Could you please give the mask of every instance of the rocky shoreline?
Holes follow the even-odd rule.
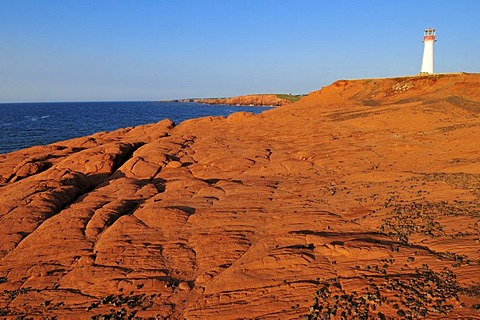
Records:
[[[123,129],[27,149],[0,156],[0,318],[173,319],[276,319],[293,318],[316,319],[355,319],[478,318],[480,314],[480,187],[480,155],[480,74],[453,74],[382,79],[342,80],[306,96],[298,102],[255,115],[243,112],[224,117],[206,117],[175,124],[167,119],[156,124]]]
[[[291,104],[300,100],[304,95],[280,94],[252,94],[254,95],[249,95],[226,98],[201,98],[183,99],[171,100],[171,102],[192,102],[205,104],[218,105],[252,106],[265,107],[281,106]]]

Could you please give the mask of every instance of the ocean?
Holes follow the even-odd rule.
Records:
[[[206,116],[226,116],[232,113],[242,111],[252,112],[257,114],[269,108],[261,107],[218,105],[207,105],[195,103],[171,102],[60,102],[56,103],[0,103],[0,154],[8,153],[17,150],[37,145],[45,145],[55,142],[88,135],[103,131],[110,131],[122,128],[152,123],[168,118],[177,124],[188,119]]]

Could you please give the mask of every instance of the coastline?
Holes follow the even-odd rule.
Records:
[[[2,113],[2,122],[0,126],[0,136],[2,136],[2,143],[0,147],[0,154],[3,154],[37,145],[43,145],[78,137],[86,136],[104,131],[109,131],[157,122],[163,119],[171,119],[175,124],[189,119],[207,116],[225,116],[236,111],[246,111],[256,113],[262,112],[268,108],[242,106],[233,108],[226,106],[199,106],[186,103],[167,103],[150,101],[129,101],[127,102],[85,102],[23,103],[4,104],[0,106]]]
[[[480,74],[461,74],[432,77],[401,77],[385,79],[340,80],[291,104],[255,115],[244,111],[224,117],[206,117],[188,120],[176,125],[167,119],[154,124],[116,130],[20,151],[0,157],[0,271],[1,311],[7,316],[23,314],[77,318],[87,315],[116,315],[134,312],[134,316],[200,319],[316,317],[327,312],[354,318],[367,314],[376,317],[428,317],[475,318],[478,313],[480,277],[478,244],[480,161],[477,154],[480,135]]]
[[[224,98],[193,98],[183,99],[169,100],[172,102],[191,102],[204,104],[217,105],[249,106],[266,107],[276,107],[291,104],[296,102],[306,95],[278,94],[252,94],[250,95],[238,96],[234,97]]]

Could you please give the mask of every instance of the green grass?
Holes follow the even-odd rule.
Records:
[[[301,99],[304,95],[300,95],[282,94],[276,94],[277,98],[282,99],[284,99],[292,102],[292,103],[296,102]]]

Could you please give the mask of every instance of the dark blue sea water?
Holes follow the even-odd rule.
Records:
[[[198,117],[226,115],[240,111],[247,111],[255,113],[259,113],[267,109],[258,107],[218,105],[208,105],[193,103],[167,102],[71,102],[65,103],[0,103],[0,154],[9,152],[36,145],[43,145],[59,141],[87,135],[102,131],[111,131],[116,129],[144,124],[154,123],[166,118],[170,119],[177,124],[185,120]]]

